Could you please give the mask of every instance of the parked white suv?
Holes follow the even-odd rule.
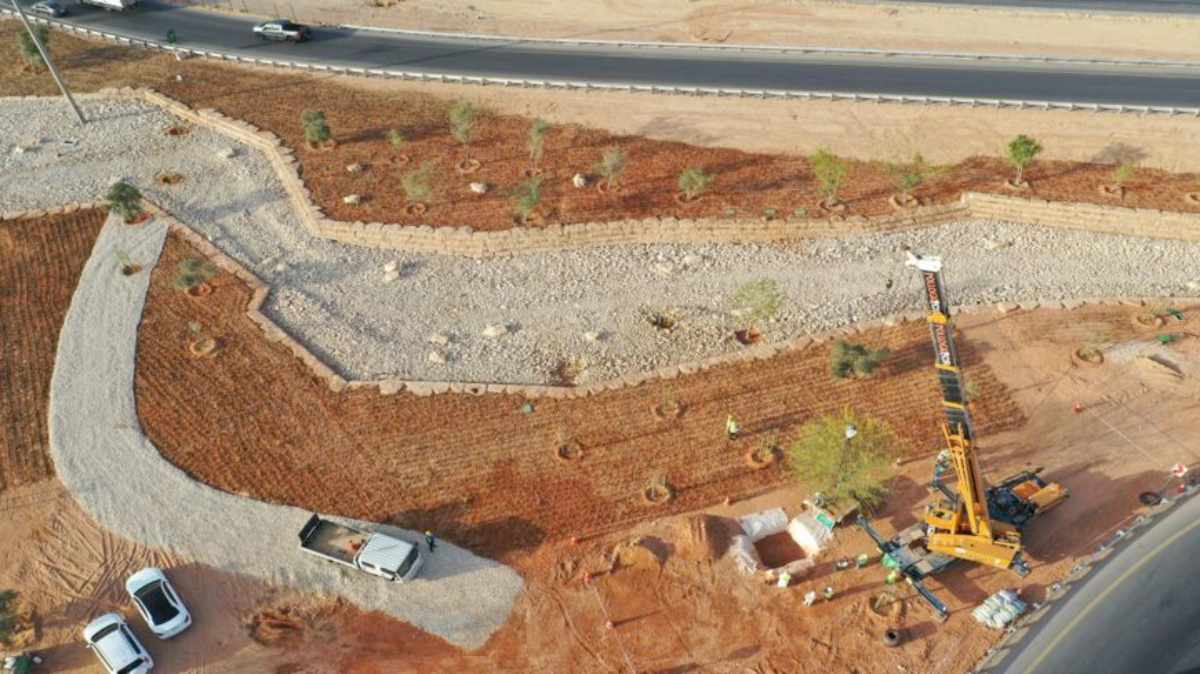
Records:
[[[102,663],[109,674],[147,674],[153,670],[153,662],[149,654],[136,638],[122,617],[116,613],[108,613],[98,617],[86,626],[83,632],[84,639]]]
[[[182,601],[162,570],[155,567],[147,567],[134,574],[127,579],[125,587],[151,631],[161,639],[168,639],[187,629],[191,624],[190,614]]]

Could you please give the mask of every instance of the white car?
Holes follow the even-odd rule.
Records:
[[[153,670],[153,660],[131,631],[121,615],[114,613],[108,613],[98,617],[86,626],[83,632],[84,639],[100,660],[109,674],[147,674]]]
[[[151,631],[161,639],[167,639],[173,637],[187,629],[192,624],[190,614],[182,601],[162,570],[155,567],[147,567],[134,574],[127,579],[125,587]]]

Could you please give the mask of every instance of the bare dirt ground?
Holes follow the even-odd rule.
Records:
[[[879,567],[835,573],[831,560],[872,550],[870,540],[848,528],[810,576],[787,592],[739,577],[693,530],[661,516],[718,504],[728,495],[736,502],[711,510],[724,516],[782,504],[792,513],[803,492],[775,468],[754,473],[741,462],[742,450],[787,432],[810,415],[849,403],[890,420],[909,442],[908,457],[877,524],[886,533],[916,522],[937,443],[930,431],[938,421],[924,327],[915,323],[864,341],[891,344],[899,355],[878,379],[831,385],[822,348],[589,398],[586,402],[540,401],[530,415],[520,412],[518,398],[495,396],[382,397],[362,390],[333,395],[290,355],[265,341],[241,313],[248,293],[229,277],[218,278],[215,292],[200,303],[170,288],[164,275],[188,249],[171,239],[151,289],[139,350],[138,398],[144,427],[163,453],[198,478],[228,489],[363,517],[407,520],[512,562],[530,582],[514,621],[477,654],[448,653],[412,634],[425,671],[674,671],[704,665],[761,672],[890,671],[959,672],[977,660],[998,635],[972,622],[968,611],[997,588],[1018,586],[1031,601],[1136,509],[1138,492],[1166,487],[1166,468],[1177,461],[1196,465],[1200,456],[1184,439],[1195,433],[1197,392],[1129,355],[1132,346],[1165,332],[1183,337],[1166,352],[1189,374],[1200,368],[1196,307],[1181,307],[1189,320],[1148,331],[1134,325],[1134,307],[1091,307],[1071,312],[1046,310],[972,314],[959,319],[968,378],[982,389],[974,409],[981,424],[980,461],[991,479],[1037,464],[1072,491],[1071,499],[1033,525],[1025,541],[1034,572],[1022,581],[1000,571],[964,564],[931,583],[953,610],[948,624],[938,626],[907,588],[895,589],[905,606],[900,615],[876,617],[866,602],[884,588]],[[197,363],[185,354],[183,326],[197,318],[223,336],[225,347],[217,357]],[[673,506],[655,510],[642,504],[636,490],[654,472],[663,472],[679,491]],[[624,556],[629,566],[612,572],[613,545],[650,536],[650,551]],[[688,406],[682,417],[664,424],[649,411],[666,394]],[[719,425],[726,410],[740,416],[751,437],[729,445]],[[297,417],[323,420],[319,447],[283,425]],[[1108,361],[1094,366],[1072,361],[1071,351],[1086,344],[1107,346]],[[835,600],[808,609],[799,604],[804,591],[828,585],[839,591]],[[877,643],[884,625],[904,626],[910,642],[887,651]],[[362,672],[394,671],[396,653],[361,659]],[[562,462],[554,451],[565,440],[579,440],[583,458]],[[336,633],[351,640],[376,627],[364,624]],[[372,493],[402,494],[395,503],[361,498]],[[591,587],[582,580],[599,572]]]
[[[41,481],[54,474],[46,443],[47,399],[59,330],[81,271],[106,216],[100,209],[34,220],[0,221],[0,312],[4,319],[0,321],[0,490]]]
[[[794,102],[484,88],[322,76],[284,75],[271,71],[275,88],[323,91],[332,83],[381,95],[389,108],[406,109],[431,96],[441,99],[442,110],[454,99],[465,99],[504,115],[544,118],[557,125],[575,124],[619,136],[638,136],[705,147],[733,148],[746,152],[803,155],[825,146],[838,154],[863,160],[903,161],[918,152],[937,164],[955,163],[977,155],[996,157],[1011,138],[1021,132],[1042,140],[1047,160],[1106,162],[1125,156],[1146,167],[1179,172],[1200,172],[1200,159],[1177,139],[1196,134],[1197,122],[1190,118],[1124,115],[813,102]],[[50,41],[66,78],[77,91],[92,91],[107,86],[148,86],[161,89],[201,107],[225,109],[228,101],[261,92],[264,71],[193,61],[178,62],[164,56],[54,33]],[[7,95],[58,95],[47,74],[24,70],[15,45],[16,22],[0,21],[0,90]],[[299,109],[262,110],[264,117],[281,116],[287,138],[299,134],[298,114]],[[389,128],[402,128],[413,123],[390,112],[372,121],[377,137]],[[358,96],[336,87],[324,100]]]
[[[419,397],[406,392],[390,396],[363,389],[334,394],[283,346],[266,341],[244,311],[250,292],[235,276],[218,276],[213,293],[199,302],[171,286],[178,261],[196,254],[180,239],[171,236],[152,278],[145,318],[139,335],[136,391],[139,416],[147,435],[170,460],[196,478],[230,492],[421,530],[433,528],[476,552],[498,558],[572,535],[590,534],[752,493],[787,479],[777,467],[757,471],[746,465],[745,454],[764,442],[786,438],[807,419],[852,405],[890,421],[905,441],[908,455],[926,454],[941,436],[929,410],[937,407],[936,384],[923,367],[927,330],[917,323],[871,331],[858,339],[869,344],[890,346],[895,353],[881,377],[868,381],[832,381],[828,374],[829,344],[789,353],[771,361],[724,366],[673,381],[658,382],[574,400],[538,400],[532,413],[522,412],[523,398],[507,395]],[[993,375],[967,345],[964,358],[980,387],[979,418],[985,428],[996,430],[1017,426],[1021,416]],[[195,359],[187,353],[188,324],[195,321],[224,345],[214,358]],[[638,494],[659,473],[675,487],[677,497],[666,508],[647,505]],[[735,414],[748,433],[732,443],[722,433],[727,414]],[[652,408],[670,398],[686,408],[677,418],[658,419]],[[320,435],[294,423],[295,419],[327,419]],[[559,447],[579,445],[583,458],[560,460]]]
[[[633,0],[578,0],[568,3],[546,3],[533,0],[475,0],[451,3],[421,0],[199,0],[192,3],[274,16],[282,10],[310,22],[533,37],[713,43],[792,45],[994,53],[1030,53],[1195,59],[1200,51],[1190,38],[1200,24],[1195,17],[1167,16],[1124,16],[1072,12],[907,5],[902,2],[860,4],[825,0],[668,0],[656,3]]]

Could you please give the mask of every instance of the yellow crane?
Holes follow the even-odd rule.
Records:
[[[1029,571],[1021,556],[1021,529],[1031,518],[1063,502],[1070,493],[1058,483],[1048,483],[1039,477],[1040,468],[1020,472],[994,485],[988,485],[979,467],[973,442],[974,432],[966,400],[962,374],[941,272],[941,258],[910,255],[907,264],[921,273],[924,300],[946,420],[942,428],[947,447],[940,456],[931,485],[944,497],[926,508],[923,521],[886,540],[878,534],[864,517],[857,520],[885,554],[885,563],[902,572],[943,618],[947,608],[922,584],[923,579],[938,572],[959,558],[1015,571],[1022,576]],[[956,478],[952,489],[941,477],[952,468]]]

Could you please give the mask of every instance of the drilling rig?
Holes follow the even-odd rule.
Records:
[[[859,516],[856,523],[868,533],[884,554],[884,563],[899,571],[930,605],[942,620],[949,610],[924,584],[922,580],[945,569],[956,560],[963,559],[1014,571],[1022,577],[1030,570],[1022,558],[1021,530],[1031,519],[1066,500],[1070,492],[1057,483],[1048,483],[1039,476],[1040,468],[1022,471],[989,487],[977,463],[974,436],[942,275],[942,259],[935,257],[922,257],[909,253],[907,264],[921,273],[923,298],[935,356],[934,363],[943,398],[942,406],[947,421],[941,426],[947,449],[941,451],[930,487],[943,497],[927,507],[922,521],[885,540],[865,517]],[[957,480],[948,486],[942,476],[952,467]]]

